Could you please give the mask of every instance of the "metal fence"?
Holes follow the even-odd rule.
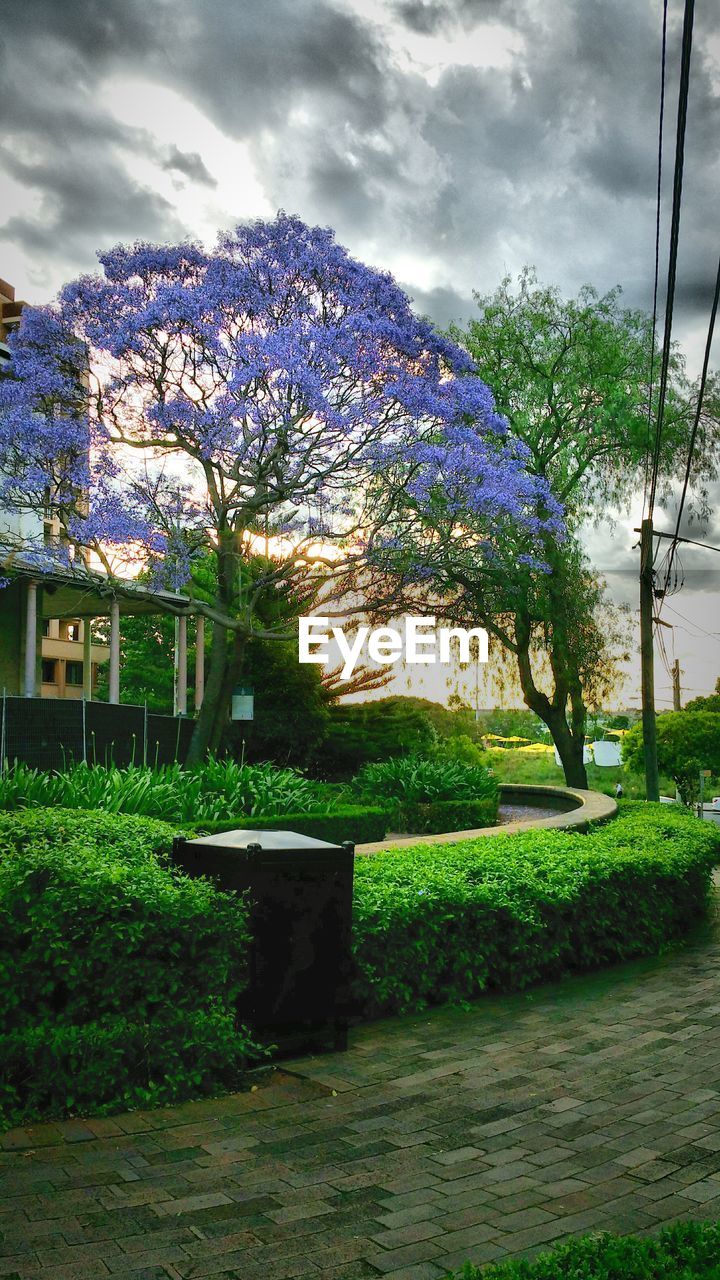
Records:
[[[80,700],[25,698],[3,695],[0,707],[0,764],[17,760],[42,770],[59,769],[73,762],[124,766],[132,763],[154,765],[184,760],[193,730],[192,720],[149,713],[145,707]]]

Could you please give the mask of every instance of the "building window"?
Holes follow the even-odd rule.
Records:
[[[57,664],[55,660],[51,659],[42,659],[42,682],[46,684],[53,684],[57,683],[56,670],[57,672]]]
[[[44,619],[42,622],[42,637],[48,637],[50,633],[50,624],[49,619]]]
[[[80,687],[83,683],[83,663],[78,661],[67,661],[65,670],[66,680],[66,684]]]
[[[72,622],[67,624],[67,639],[71,641],[80,641],[80,622]]]

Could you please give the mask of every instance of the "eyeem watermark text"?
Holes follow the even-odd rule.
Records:
[[[478,653],[472,657],[482,663],[488,662],[488,632],[483,628],[436,628],[435,616],[417,617],[410,616],[405,619],[404,633],[392,627],[359,627],[351,639],[347,639],[342,627],[330,626],[330,618],[314,616],[299,618],[299,662],[325,665],[329,663],[328,643],[334,640],[344,661],[341,678],[346,680],[351,677],[366,645],[369,658],[377,664],[390,665],[401,659],[407,664],[449,664],[454,658],[466,663],[471,661],[471,640],[476,639]],[[457,655],[451,654],[451,643],[457,641]]]

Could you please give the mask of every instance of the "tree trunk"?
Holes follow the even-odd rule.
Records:
[[[559,654],[555,651],[550,655],[555,683],[555,688],[552,700],[536,687],[530,657],[532,630],[530,616],[519,610],[515,616],[515,640],[520,684],[526,704],[547,726],[559,754],[567,785],[587,789],[589,785],[583,760],[584,748],[585,712],[580,685],[573,673],[562,670]],[[566,717],[568,698],[571,703],[571,724]]]
[[[246,647],[246,638],[236,633],[232,641],[232,646],[228,648],[228,656],[223,680],[216,706],[216,712],[211,731],[208,745],[210,754],[217,754],[220,748],[223,735],[228,722],[228,709],[230,705],[233,690],[238,682],[242,671]]]
[[[568,726],[564,711],[555,715],[551,715],[545,722],[550,730],[555,745],[559,754],[567,785],[587,789],[588,783],[586,770],[583,758],[584,754],[584,734],[578,738]]]
[[[186,759],[188,765],[200,764],[213,752],[217,751],[227,717],[227,712],[234,682],[232,674],[237,637],[232,637],[226,628],[214,622],[208,673],[202,706],[197,719]],[[231,532],[226,530],[218,538],[217,558],[218,572],[218,604],[231,617],[236,596],[236,563]]]
[[[224,690],[227,670],[229,663],[228,633],[216,623],[213,628],[209,665],[202,706],[196,720],[185,764],[192,766],[202,763],[213,748],[214,730]]]

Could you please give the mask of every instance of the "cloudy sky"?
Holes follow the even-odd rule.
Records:
[[[30,301],[45,301],[67,279],[94,266],[96,251],[120,240],[198,238],[211,245],[219,229],[282,209],[333,228],[354,254],[395,274],[419,307],[441,324],[471,316],[474,290],[491,291],[504,274],[534,263],[541,279],[572,295],[586,281],[602,291],[620,283],[627,306],[651,307],[661,18],[658,0],[267,0],[7,0],[0,30],[0,64],[4,125],[0,147],[0,274]],[[694,374],[699,369],[717,260],[720,183],[720,14],[716,0],[697,0],[675,330]],[[687,554],[687,586],[672,604],[686,617],[672,635],[689,690],[709,690],[720,670],[720,615],[713,553]],[[597,565],[615,573],[613,590],[631,599],[632,530],[640,507],[588,540]],[[673,158],[681,14],[671,3],[666,151],[668,176]],[[718,516],[705,529],[720,543]],[[670,200],[662,232],[665,263]]]

